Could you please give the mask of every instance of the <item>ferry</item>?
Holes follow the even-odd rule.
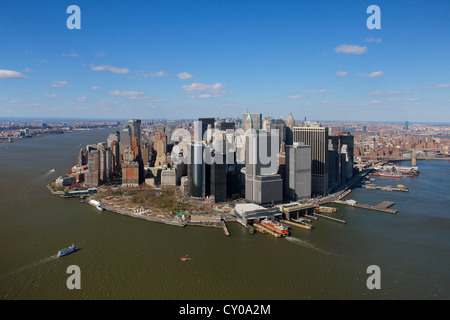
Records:
[[[289,232],[287,228],[283,226],[279,223],[269,220],[267,218],[261,221],[261,223],[262,225],[271,230],[282,235],[283,236],[288,236],[289,234]]]
[[[57,257],[61,257],[72,253],[76,251],[77,251],[77,247],[73,244],[73,245],[67,248],[63,249],[59,251],[58,252]]]
[[[402,175],[400,174],[391,173],[387,172],[378,172],[380,173],[375,173],[372,175],[377,176],[387,177],[396,178],[402,178]]]
[[[333,207],[317,206],[315,208],[316,213],[317,212],[333,213],[337,212],[337,208]]]
[[[89,200],[89,204],[93,205],[97,210],[101,211],[105,210],[104,209],[101,204],[101,202],[94,200]]]

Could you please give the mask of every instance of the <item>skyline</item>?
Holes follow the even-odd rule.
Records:
[[[432,8],[424,1],[354,1],[343,3],[300,3],[296,1],[250,1],[243,3],[232,1],[173,1],[169,4],[159,1],[127,3],[123,1],[108,2],[108,5],[83,1],[48,1],[44,3],[5,1],[0,12],[0,19],[4,25],[0,32],[4,45],[0,51],[0,117],[69,118],[87,119],[92,118],[191,119],[211,116],[225,118],[243,114],[246,110],[276,117],[293,113],[296,120],[305,118],[326,121],[442,122],[450,118],[450,64],[447,57],[450,52],[449,22],[446,15],[450,7],[447,1],[435,1]],[[81,8],[81,30],[70,30],[66,27],[67,7],[74,4]],[[369,30],[365,23],[370,15],[365,11],[372,3],[381,7],[381,30]]]

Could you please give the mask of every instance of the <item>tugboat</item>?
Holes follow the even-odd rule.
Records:
[[[72,253],[76,251],[77,251],[77,247],[73,244],[73,245],[67,248],[63,249],[59,251],[58,252],[57,257],[61,257]]]

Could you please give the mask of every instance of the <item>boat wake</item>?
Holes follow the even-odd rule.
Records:
[[[0,276],[0,280],[1,279],[14,275],[18,273],[29,269],[40,265],[56,259],[58,258],[56,254],[51,256],[40,260],[24,267],[18,269],[14,271],[4,275]]]
[[[309,242],[308,241],[297,238],[296,237],[288,236],[289,237],[285,237],[285,239],[295,244],[300,245],[307,248],[315,250],[328,255],[334,255],[334,253],[318,248]]]

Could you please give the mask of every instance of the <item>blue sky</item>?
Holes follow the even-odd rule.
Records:
[[[286,118],[291,111],[296,119],[373,121],[413,121],[450,122],[450,2],[446,0],[422,1],[301,1],[297,0],[259,1],[196,1],[192,0],[138,1],[52,1],[18,1],[2,0],[0,7],[0,117],[44,117],[174,119],[205,117],[233,117],[247,111],[260,112],[265,116]],[[381,8],[381,30],[371,30],[366,27],[367,7],[374,4]],[[77,4],[81,10],[81,30],[69,30],[66,25],[68,5]]]

